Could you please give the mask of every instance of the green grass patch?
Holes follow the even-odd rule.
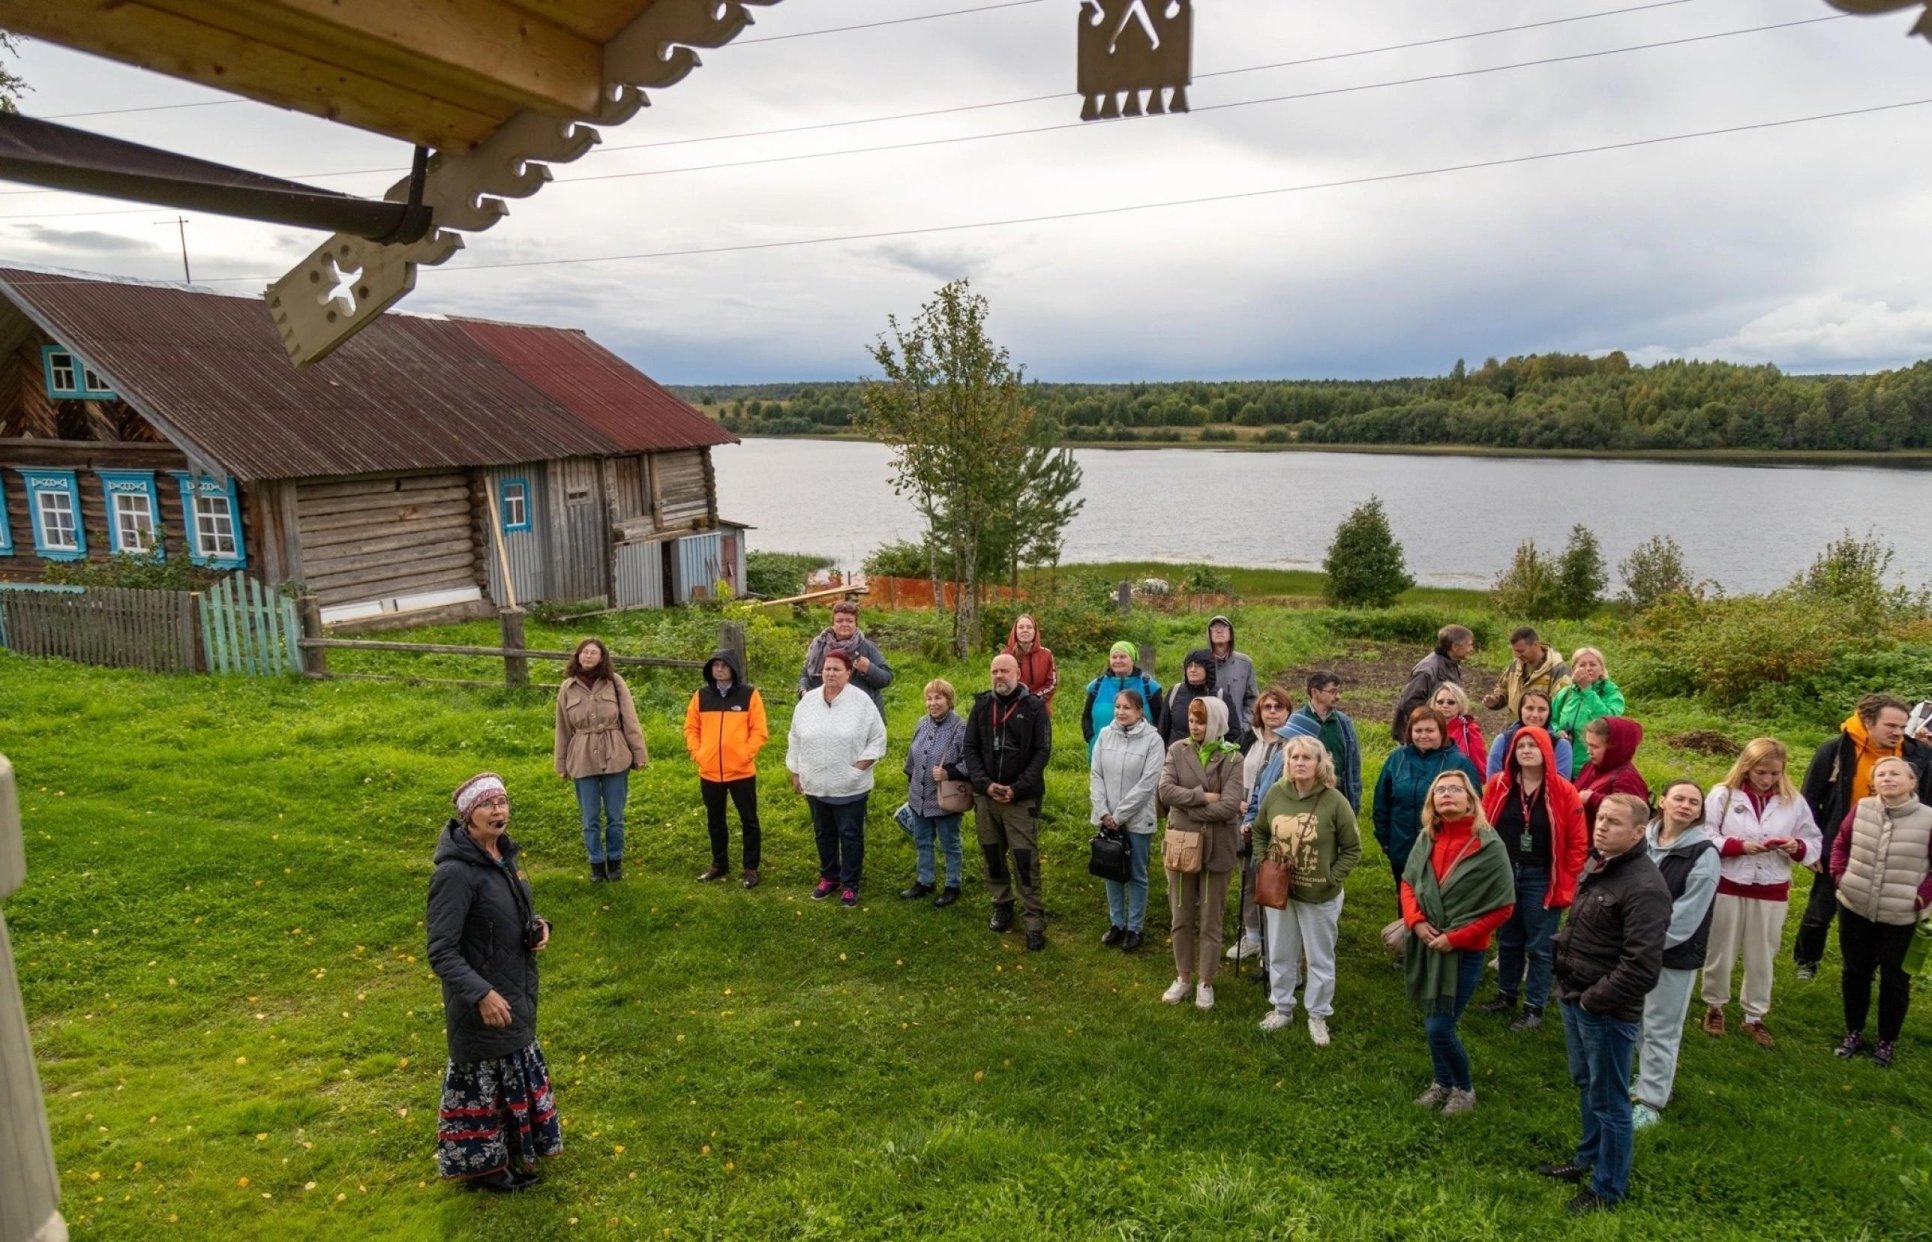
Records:
[[[924,679],[983,685],[984,659],[938,660],[889,646],[900,672],[888,706],[895,746],[871,809],[865,902],[851,912],[805,899],[816,864],[803,805],[785,791],[781,762],[794,668],[769,658],[753,675],[769,689],[776,740],[761,762],[767,884],[755,891],[692,883],[707,861],[702,812],[678,732],[693,675],[654,672],[633,678],[655,763],[632,784],[626,883],[589,885],[569,786],[551,774],[549,695],[378,683],[160,677],[0,656],[0,721],[21,780],[30,876],[7,910],[75,1236],[113,1238],[785,1237],[1153,1238],[1910,1237],[1926,1235],[1932,1068],[1916,1013],[1894,1072],[1836,1061],[1837,975],[1803,986],[1780,963],[1772,1051],[1687,1033],[1677,1100],[1664,1127],[1639,1139],[1633,1200],[1613,1218],[1573,1223],[1530,1164],[1566,1155],[1577,1123],[1556,1024],[1521,1037],[1472,1012],[1464,1024],[1478,1076],[1478,1112],[1448,1124],[1409,1105],[1429,1074],[1420,1028],[1374,935],[1394,905],[1385,865],[1372,849],[1346,897],[1334,1047],[1314,1050],[1300,1027],[1262,1037],[1259,989],[1225,980],[1214,1014],[1157,1002],[1173,972],[1157,875],[1147,950],[1131,958],[1097,947],[1107,921],[1100,883],[1085,875],[1085,776],[1075,717],[1091,656],[1068,661],[1043,836],[1051,949],[1035,956],[986,930],[981,867],[969,848],[966,900],[947,911],[898,900],[912,851],[887,817]],[[439,990],[423,959],[423,906],[433,841],[457,781],[486,766],[506,775],[539,902],[558,930],[545,961],[541,1037],[558,1085],[568,1147],[537,1191],[496,1201],[438,1185],[432,1136],[444,1055]],[[1249,606],[1233,616],[1263,675],[1332,658],[1412,660],[1415,647],[1337,637],[1320,611]],[[1653,782],[1684,771],[1710,782],[1725,760],[1666,743],[1694,728],[1742,739],[1770,726],[1805,748],[1823,736],[1820,718],[1760,723],[1672,699],[1634,705],[1651,730],[1641,761]],[[717,616],[691,610],[531,628],[531,642],[564,644],[593,625],[619,649],[686,655],[708,650]],[[489,661],[337,653],[338,668],[500,677]],[[1153,619],[1167,674],[1205,618]],[[1387,750],[1383,710],[1357,711],[1372,764]],[[419,637],[490,641],[488,625],[444,628]],[[799,649],[814,623],[793,623],[785,636]],[[1554,627],[1566,648],[1589,630]]]

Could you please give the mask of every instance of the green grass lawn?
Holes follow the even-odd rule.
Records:
[[[30,876],[7,907],[74,1233],[105,1238],[1154,1238],[1923,1238],[1932,1227],[1932,1048],[1922,1004],[1891,1074],[1829,1055],[1839,1029],[1835,966],[1804,986],[1780,963],[1772,1051],[1687,1033],[1677,1101],[1662,1128],[1639,1139],[1632,1201],[1612,1217],[1571,1223],[1558,1188],[1527,1168],[1566,1155],[1578,1124],[1556,1024],[1523,1038],[1474,1013],[1464,1021],[1479,1084],[1477,1113],[1448,1123],[1410,1106],[1430,1074],[1420,1028],[1374,935],[1394,906],[1385,864],[1373,848],[1347,893],[1333,1047],[1314,1050],[1301,1026],[1264,1038],[1260,990],[1227,980],[1212,1015],[1157,1002],[1172,973],[1158,876],[1146,951],[1129,958],[1096,945],[1107,922],[1101,884],[1085,875],[1084,773],[1074,714],[1092,656],[1069,660],[1044,832],[1050,950],[1036,955],[988,932],[980,866],[968,848],[966,900],[947,911],[895,898],[912,873],[911,848],[887,819],[922,680],[939,673],[976,688],[985,666],[902,657],[889,717],[896,745],[872,804],[865,902],[855,911],[806,900],[816,866],[804,809],[781,780],[791,667],[753,669],[773,693],[775,740],[762,762],[767,884],[753,892],[692,882],[708,858],[695,784],[678,736],[689,680],[665,672],[633,678],[655,762],[633,785],[626,882],[588,884],[569,787],[551,774],[548,695],[375,683],[160,677],[0,656],[0,743],[20,773]],[[500,1201],[438,1185],[433,1136],[444,1053],[439,990],[424,961],[422,916],[431,847],[457,781],[483,767],[504,773],[541,908],[555,923],[539,1026],[558,1089],[568,1146],[537,1191]],[[1336,652],[1314,612],[1254,608],[1235,618],[1265,675]],[[619,648],[691,655],[714,621],[675,615],[603,619]],[[1656,739],[1692,727],[1754,732],[1687,702],[1639,706]],[[1716,778],[1723,762],[1658,744],[1643,752],[1647,772]],[[1360,712],[1372,762],[1387,748],[1380,707]],[[1199,631],[1199,617],[1163,621],[1163,652]],[[486,666],[451,660],[436,675],[482,676]],[[533,625],[532,644],[567,641],[566,632]]]

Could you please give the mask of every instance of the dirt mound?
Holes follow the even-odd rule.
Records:
[[[1675,748],[1718,757],[1735,757],[1741,750],[1741,745],[1724,734],[1711,730],[1690,730],[1665,739],[1668,746]]]

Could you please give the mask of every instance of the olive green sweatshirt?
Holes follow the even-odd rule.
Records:
[[[1297,902],[1322,903],[1337,897],[1348,874],[1359,864],[1363,853],[1355,815],[1344,796],[1332,787],[1320,786],[1308,797],[1298,795],[1291,779],[1278,780],[1260,803],[1253,828],[1257,858],[1265,858],[1277,839],[1294,866],[1291,898]]]

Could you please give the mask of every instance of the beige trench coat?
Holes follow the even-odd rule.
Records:
[[[573,778],[607,775],[645,766],[648,760],[646,745],[628,687],[620,675],[613,675],[587,686],[575,677],[566,679],[560,688],[557,700],[553,759],[558,775]]]

